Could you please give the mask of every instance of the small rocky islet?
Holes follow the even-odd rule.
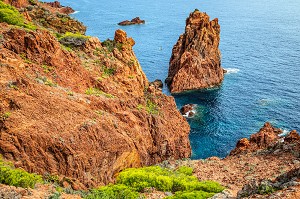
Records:
[[[86,26],[67,15],[75,11],[71,8],[61,6],[59,2],[45,3],[34,1],[19,0],[13,1],[5,0],[1,5],[0,13],[13,13],[20,20],[16,22],[1,19],[0,27],[0,137],[1,171],[0,198],[48,198],[56,196],[63,198],[93,198],[87,190],[112,183],[128,168],[148,166],[157,164],[161,167],[149,167],[149,171],[167,172],[169,177],[175,175],[189,176],[195,184],[208,180],[220,183],[226,190],[218,188],[215,192],[193,192],[188,194],[202,194],[203,198],[300,198],[300,153],[300,136],[295,130],[282,137],[282,131],[267,123],[256,133],[238,141],[236,147],[224,158],[213,157],[203,160],[184,160],[192,155],[188,136],[191,129],[182,114],[192,113],[196,105],[189,104],[178,111],[173,96],[167,96],[162,93],[162,80],[148,81],[132,49],[135,43],[123,30],[116,30],[114,39],[100,42],[98,38],[85,36]],[[211,21],[206,13],[196,10],[187,18],[185,33],[181,35],[173,48],[168,77],[166,81],[171,93],[219,86],[224,78],[224,71],[221,66],[221,55],[218,48],[220,39],[220,26],[217,19]],[[31,188],[16,187],[1,178],[11,171],[22,172],[25,177],[24,170],[41,175],[48,179],[48,184],[39,183]],[[146,198],[182,197],[168,188],[162,190],[154,185],[139,191]],[[16,170],[6,161],[11,161],[14,166],[23,170]],[[116,184],[117,187],[127,187],[122,184]],[[40,182],[40,177],[34,176],[36,180]]]
[[[145,20],[142,20],[138,17],[136,17],[131,20],[130,21],[128,20],[123,21],[118,23],[118,25],[122,26],[135,25],[141,24],[145,24]]]

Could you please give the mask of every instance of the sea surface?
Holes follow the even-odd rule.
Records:
[[[300,130],[300,0],[188,0],[159,0],[147,1],[133,0],[121,1],[114,0],[110,1],[98,0],[60,0],[61,4],[70,6],[77,11],[73,16],[88,26],[87,35],[98,36],[102,42],[108,38],[113,39],[114,31],[120,28],[126,31],[129,36],[134,38],[136,42],[134,50],[150,82],[156,79],[164,80],[167,76],[169,61],[172,49],[178,38],[184,31],[186,17],[196,8],[209,14],[211,18],[219,18],[219,23],[221,27],[221,38],[220,47],[222,55],[222,66],[229,71],[226,75],[222,86],[218,89],[189,92],[178,95],[174,95],[178,108],[187,103],[197,104],[196,117],[188,119],[191,128],[190,139],[192,147],[192,158],[197,159],[212,156],[225,157],[235,146],[237,140],[258,131],[266,120],[286,131],[293,129]],[[121,27],[117,25],[118,22],[136,17],[146,20],[146,24],[141,25]],[[166,87],[163,92],[170,95]]]

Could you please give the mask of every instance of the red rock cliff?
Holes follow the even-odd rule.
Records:
[[[217,19],[210,21],[209,16],[205,13],[196,10],[186,19],[186,24],[185,33],[180,36],[172,51],[172,55],[170,61],[169,72],[166,81],[172,94],[188,90],[208,88],[220,85],[223,79],[223,70],[221,67],[221,56],[219,48],[220,34],[220,26]]]
[[[190,156],[191,152],[188,135],[190,129],[186,120],[181,116],[176,107],[173,97],[165,96],[160,90],[148,89],[149,83],[132,49],[134,42],[133,38],[128,38],[124,31],[117,30],[113,41],[100,42],[97,38],[85,37],[82,45],[70,48],[62,45],[52,33],[44,29],[39,29],[32,31],[0,23],[0,149],[0,154],[6,159],[13,161],[15,166],[24,168],[28,171],[43,174],[47,173],[65,176],[81,183],[82,187],[94,187],[104,183],[111,182],[119,171],[128,167],[135,167],[154,164],[170,158],[178,159]]]

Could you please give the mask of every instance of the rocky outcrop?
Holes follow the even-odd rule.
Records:
[[[277,134],[282,130],[273,127],[270,123],[266,123],[258,132],[250,136],[250,139],[244,138],[239,141],[236,148],[226,157],[222,159],[216,158],[209,158],[205,160],[198,160],[194,161],[194,172],[200,180],[213,180],[219,182],[232,191],[233,194],[239,198],[299,198],[300,194],[299,187],[300,177],[299,173],[300,163],[299,159],[300,157],[300,136],[295,130],[290,132],[286,137],[281,137]]]
[[[130,21],[128,20],[123,21],[118,23],[118,25],[123,26],[129,25],[144,24],[145,22],[145,20],[142,20],[138,17],[135,18]]]
[[[56,1],[52,2],[45,2],[45,4],[47,4],[52,7],[54,8],[58,8],[60,13],[69,14],[76,12],[72,9],[73,8],[67,6],[65,7],[60,4],[60,2]]]
[[[277,142],[280,139],[279,134],[283,132],[282,131],[281,129],[275,128],[268,122],[266,122],[262,128],[261,127],[260,131],[252,135],[251,136],[249,140],[247,138],[243,138],[237,142],[236,148],[230,152],[230,155],[235,155],[243,152],[254,151],[265,148],[273,143]]]
[[[189,125],[176,108],[174,98],[163,94],[159,89],[147,90],[149,83],[132,49],[135,42],[132,38],[128,38],[125,31],[117,30],[113,41],[100,42],[98,38],[88,38],[81,45],[75,46],[71,49],[64,47],[52,33],[45,29],[30,31],[0,23],[0,32],[1,36],[0,51],[0,153],[5,159],[13,161],[16,167],[21,167],[28,171],[42,174],[46,173],[63,176],[77,183],[71,183],[74,189],[89,187],[93,187],[113,181],[118,172],[126,168],[155,164],[171,157],[177,159],[189,157],[191,153],[188,135],[190,130]]]
[[[5,0],[2,2],[4,2],[18,8],[25,7],[29,5],[29,1],[27,0]]]
[[[163,82],[161,80],[157,79],[155,80],[149,84],[152,85],[157,89],[162,89],[163,87]]]
[[[220,26],[217,18],[211,21],[210,20],[208,15],[197,10],[196,10],[190,14],[186,21],[185,33],[180,36],[172,51],[168,75],[166,82],[172,94],[188,90],[200,89],[214,87],[220,85],[223,79],[224,73],[221,67],[221,54],[219,49],[220,33]]]

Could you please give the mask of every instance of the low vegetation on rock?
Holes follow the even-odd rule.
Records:
[[[18,10],[12,6],[9,5],[4,3],[5,2],[0,1],[0,22],[5,22],[9,24],[14,25],[21,27],[27,28],[33,30],[37,29],[36,28],[35,26],[30,23],[25,23],[25,21],[24,17],[20,14]]]
[[[127,169],[123,171],[118,175],[116,184],[103,187],[93,190],[91,194],[86,198],[100,198],[98,199],[107,198],[126,198],[133,199],[141,197],[138,193],[142,193],[148,188],[154,188],[159,191],[170,192],[175,195],[166,198],[174,199],[185,198],[207,198],[212,196],[224,190],[224,187],[217,183],[212,181],[200,181],[194,176],[192,176],[192,168],[184,166],[176,170],[172,170],[164,168],[157,166],[149,166],[151,167],[137,168],[133,168]]]
[[[60,43],[68,47],[72,47],[81,46],[85,43],[88,38],[90,38],[90,37],[79,33],[75,33],[67,32],[66,33],[62,35],[58,34],[57,35],[58,38]]]
[[[1,157],[0,158],[0,183],[12,186],[27,188],[34,188],[35,184],[39,182],[43,182],[42,177],[42,176],[36,174],[32,174],[25,171],[21,169],[15,168],[14,169],[13,165],[8,162],[3,161]]]

